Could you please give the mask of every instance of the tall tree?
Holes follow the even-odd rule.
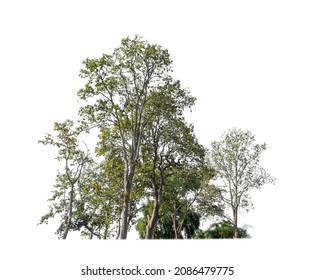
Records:
[[[119,238],[121,229],[121,212],[123,207],[124,201],[124,167],[121,149],[119,143],[119,135],[117,131],[100,128],[99,140],[95,150],[97,156],[103,158],[103,161],[101,165],[102,170],[102,177],[104,177],[107,190],[111,192],[111,201],[113,213],[116,217],[116,222],[115,220],[117,238]],[[141,178],[134,177],[133,183],[133,187],[130,192],[129,209],[127,223],[128,229],[134,223],[136,215],[140,210],[138,209],[139,199],[141,199],[143,194],[143,186],[139,182]]]
[[[210,159],[213,167],[216,173],[216,184],[219,189],[221,198],[226,205],[232,209],[232,219],[234,230],[234,238],[238,238],[238,214],[240,209],[250,210],[253,205],[251,199],[251,191],[254,189],[259,189],[266,184],[275,182],[275,178],[270,175],[265,169],[260,166],[260,159],[262,152],[266,150],[266,144],[256,144],[255,137],[250,131],[244,131],[234,128],[223,134],[221,141],[215,141],[211,143]]]
[[[81,76],[87,80],[86,85],[77,93],[80,99],[92,102],[80,108],[81,121],[87,127],[96,126],[103,129],[107,129],[117,136],[117,146],[120,150],[120,154],[123,166],[123,201],[120,225],[120,239],[127,238],[130,197],[135,173],[143,139],[143,135],[154,112],[151,100],[157,102],[167,93],[171,93],[177,98],[189,101],[193,99],[186,90],[182,89],[179,82],[174,80],[170,75],[172,63],[168,51],[160,46],[151,44],[137,36],[132,39],[128,38],[122,40],[120,46],[110,55],[104,55],[99,59],[85,59],[84,64],[85,68],[81,70]],[[171,103],[164,104],[163,111],[175,106]]]
[[[62,219],[61,224],[57,232],[61,238],[66,239],[69,231],[73,225],[73,218],[76,199],[79,187],[78,186],[84,170],[91,161],[88,149],[84,151],[79,148],[78,136],[80,132],[80,129],[74,127],[73,121],[67,120],[62,123],[55,122],[54,129],[57,133],[55,137],[50,134],[46,134],[44,139],[38,142],[42,144],[54,146],[58,148],[58,153],[57,160],[64,164],[62,172],[58,171],[56,178],[56,183],[52,198],[48,201],[52,201],[56,202],[49,207],[50,209],[49,213],[41,217],[40,223],[47,223],[48,219],[53,217],[57,214],[61,214]]]

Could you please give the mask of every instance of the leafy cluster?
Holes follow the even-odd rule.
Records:
[[[224,220],[221,222],[212,224],[210,228],[206,230],[204,230],[198,229],[194,234],[193,239],[230,239],[234,237],[234,226],[232,222],[228,220]],[[237,228],[238,234],[238,238],[251,238],[251,237],[248,233],[246,228]]]

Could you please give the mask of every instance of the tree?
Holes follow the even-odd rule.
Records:
[[[232,222],[228,220],[224,220],[218,223],[214,223],[208,230],[204,230],[198,229],[194,234],[193,238],[196,239],[230,239],[234,237],[234,226]],[[251,238],[251,237],[247,232],[246,228],[237,228],[238,234],[238,238]]]
[[[141,238],[163,238],[172,239],[191,238],[195,230],[199,227],[200,219],[200,215],[197,211],[195,203],[204,180],[204,174],[209,175],[209,171],[203,170],[205,168],[203,160],[204,150],[200,150],[200,162],[196,161],[198,153],[193,152],[195,146],[191,145],[189,152],[195,155],[195,158],[191,157],[188,163],[188,158],[178,157],[183,161],[181,164],[171,165],[162,172],[163,181],[163,185],[159,185],[157,189],[153,184],[151,191],[149,188],[148,200],[143,207],[143,213],[144,217],[139,219],[137,225],[137,229]],[[154,228],[150,223],[153,219],[155,217],[155,221]],[[156,190],[160,191],[156,196]],[[155,176],[160,176],[158,172]],[[153,234],[148,237],[148,233]],[[153,231],[149,232],[148,228]],[[159,206],[157,202],[160,202]]]
[[[61,224],[57,232],[63,239],[66,239],[69,231],[73,225],[73,218],[76,199],[76,195],[78,194],[79,182],[86,167],[91,161],[88,150],[83,152],[79,147],[78,139],[77,138],[80,132],[80,129],[74,127],[73,121],[67,120],[62,123],[55,122],[54,129],[57,133],[56,138],[50,134],[46,134],[44,139],[38,142],[42,144],[54,146],[58,148],[58,155],[57,160],[64,163],[64,169],[61,173],[59,170],[56,179],[56,183],[52,198],[48,201],[57,201],[57,203],[53,203],[50,207],[50,212],[41,217],[40,224],[48,222],[48,219],[53,217],[57,214],[61,214],[62,219]]]
[[[148,200],[153,199],[153,205],[152,211],[148,216],[146,238],[151,239],[153,235],[154,228],[160,216],[159,212],[163,201],[163,195],[166,188],[168,192],[178,191],[185,185],[173,185],[173,178],[179,175],[180,171],[184,166],[202,164],[205,152],[203,147],[199,144],[193,133],[193,127],[186,124],[182,118],[175,119],[173,115],[165,116],[158,114],[145,135],[141,157],[141,174],[147,178]]]
[[[121,40],[121,46],[115,49],[112,55],[104,55],[99,59],[87,59],[83,62],[85,67],[81,72],[81,77],[86,79],[87,83],[78,93],[79,99],[93,102],[80,108],[80,114],[82,123],[87,130],[95,126],[117,136],[116,142],[119,149],[123,167],[123,201],[120,224],[120,234],[119,238],[123,239],[127,238],[129,212],[130,208],[130,197],[144,134],[153,115],[157,113],[154,111],[155,105],[166,95],[170,95],[174,98],[183,100],[189,106],[194,99],[189,94],[187,90],[181,88],[179,81],[174,80],[170,75],[172,63],[168,51],[160,46],[150,44],[137,36],[133,39],[128,38]],[[172,110],[176,115],[177,109],[174,104],[164,102],[161,110]]]
[[[173,239],[179,239],[183,237],[182,232],[184,231],[185,237],[189,239],[193,232],[193,231],[199,227],[200,219],[200,215],[195,208],[195,203],[203,183],[203,171],[204,167],[203,160],[198,164],[191,162],[184,165],[177,169],[177,172],[170,179],[165,198],[165,208],[166,216],[170,217],[172,221]]]
[[[73,225],[72,230],[76,230],[81,232],[81,236],[91,238],[96,237],[99,239],[105,239],[113,237],[115,233],[115,222],[117,222],[117,214],[120,200],[119,197],[119,190],[117,190],[116,185],[108,185],[108,178],[105,176],[104,163],[98,164],[94,163],[89,165],[84,171],[79,182],[78,189],[78,194],[75,201],[75,209],[73,217]]]
[[[102,174],[105,179],[107,189],[111,191],[111,199],[114,213],[112,214],[116,216],[115,222],[116,226],[116,238],[119,238],[121,230],[121,214],[124,202],[124,167],[122,153],[119,144],[119,134],[109,129],[100,128],[99,140],[95,149],[97,157],[103,157],[102,168]],[[139,210],[138,208],[139,200],[143,196],[142,185],[139,184],[139,178],[133,178],[133,187],[130,192],[129,207],[127,222],[127,227],[130,228],[131,224],[135,222],[136,216]]]
[[[58,171],[55,188],[52,198],[48,200],[54,203],[49,206],[50,212],[41,217],[40,224],[46,223],[57,214],[61,215],[61,223],[56,233],[59,234],[60,238],[66,239],[69,231],[80,231],[82,237],[105,239],[115,236],[115,224],[120,222],[119,215],[121,211],[122,200],[121,179],[121,172],[115,167],[117,158],[113,157],[116,149],[111,149],[111,153],[107,153],[106,161],[98,163],[90,156],[89,150],[83,151],[80,148],[78,139],[82,137],[82,127],[74,127],[73,121],[67,120],[63,123],[55,123],[54,129],[57,133],[56,137],[46,133],[45,139],[38,142],[47,145],[51,145],[58,148],[58,155],[57,160],[64,164],[63,171]],[[96,149],[99,153],[104,151],[104,145]]]
[[[275,178],[270,175],[267,171],[260,166],[260,159],[262,152],[266,150],[266,144],[256,144],[254,135],[249,131],[244,131],[234,128],[223,134],[221,141],[215,141],[211,143],[210,160],[213,167],[216,173],[216,183],[222,200],[228,207],[232,209],[232,221],[234,229],[234,238],[238,238],[238,214],[240,209],[250,210],[253,206],[251,199],[251,191],[254,189],[259,189],[266,184],[275,182]]]

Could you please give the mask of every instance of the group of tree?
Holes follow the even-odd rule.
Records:
[[[56,216],[60,218],[60,225],[56,232],[60,238],[66,239],[70,231],[79,231],[83,237],[105,239],[109,238],[126,239],[131,226],[135,226],[141,238],[170,238],[174,239],[187,238],[218,238],[211,228],[204,233],[199,229],[202,219],[220,218],[222,222],[221,226],[232,227],[232,234],[224,235],[233,238],[249,236],[238,229],[238,213],[241,208],[248,210],[252,207],[250,190],[275,181],[259,164],[260,155],[266,148],[265,144],[256,144],[254,134],[234,128],[223,135],[221,141],[211,143],[211,148],[207,149],[199,143],[192,126],[184,120],[184,111],[192,107],[196,100],[187,89],[182,87],[180,82],[172,77],[172,62],[167,49],[155,44],[150,44],[138,36],[125,38],[112,54],[104,54],[98,59],[85,59],[80,75],[85,81],[85,85],[78,92],[78,96],[82,103],[77,121],[68,120],[54,125],[54,135],[46,134],[40,143],[56,147],[58,151],[57,160],[61,162],[62,170],[58,171],[48,214],[41,217],[40,224],[45,223]],[[88,134],[97,135],[97,144],[91,147],[84,140]]]

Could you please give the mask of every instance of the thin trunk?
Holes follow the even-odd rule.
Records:
[[[121,232],[120,228],[121,230],[121,218],[119,221],[117,233],[116,239],[119,239],[120,235],[120,230]]]
[[[234,232],[234,238],[237,239],[238,237],[238,229],[237,231],[238,225],[238,210],[237,208],[233,208],[233,216]]]
[[[108,224],[106,224],[106,227],[104,232],[103,239],[107,239],[108,238],[108,234],[109,228]]]
[[[154,228],[159,218],[159,210],[161,205],[162,197],[162,187],[158,187],[158,186],[153,184],[155,192],[153,210],[150,218],[148,215],[148,223],[146,227],[146,239],[152,239],[153,237]]]
[[[156,207],[156,203],[154,203],[154,208],[150,219],[150,216],[148,216],[148,223],[146,227],[146,239],[152,239],[153,237],[154,228],[158,220],[158,210],[159,212],[157,205]]]
[[[70,225],[70,219],[71,221],[70,215],[67,215],[65,219],[64,233],[63,234],[62,239],[66,239],[67,237],[68,231],[69,233]]]
[[[130,192],[134,175],[135,170],[135,166],[133,164],[130,168],[130,172],[126,182],[124,198],[122,211],[121,215],[121,219],[120,234],[119,239],[125,239],[127,238],[128,226],[129,205],[130,203]]]
[[[173,220],[173,227],[174,235],[174,239],[178,239],[178,235],[176,221],[176,212],[177,214],[176,204],[174,204],[173,207],[174,207]]]
[[[177,228],[177,235],[178,237],[183,229],[183,227],[185,220],[185,218],[183,218],[179,223],[178,227]]]
[[[64,232],[62,238],[62,239],[66,239],[69,231],[70,230],[71,222],[73,214],[72,207],[73,209],[73,204],[74,188],[74,184],[71,185],[70,198],[68,214],[65,218],[64,227]]]
[[[174,215],[173,220],[173,225],[174,235],[174,239],[178,239],[178,235],[176,223],[176,218]]]

